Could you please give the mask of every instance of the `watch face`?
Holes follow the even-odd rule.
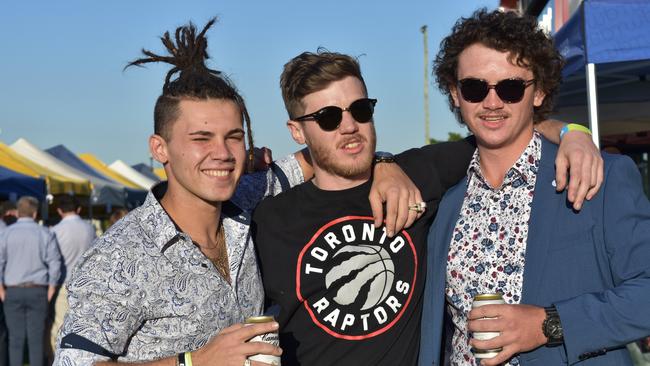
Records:
[[[395,162],[393,155],[389,153],[385,152],[375,152],[374,161],[376,163],[391,163]]]
[[[394,158],[392,157],[382,157],[378,156],[376,157],[375,158],[375,162],[380,163],[380,162],[387,163],[392,163],[394,162]]]
[[[548,314],[546,318],[543,323],[543,329],[544,336],[546,336],[548,340],[547,343],[548,346],[554,346],[559,345],[563,343],[563,331],[559,317],[555,314]]]
[[[560,338],[564,335],[563,334],[559,319],[557,318],[553,318],[549,321],[548,325],[549,335],[553,338],[558,339],[556,338]]]

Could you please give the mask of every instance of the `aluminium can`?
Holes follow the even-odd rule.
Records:
[[[473,298],[472,309],[487,305],[498,304],[506,304],[501,294],[497,293],[478,294]],[[473,348],[472,350],[476,358],[493,358],[503,349],[501,348],[484,350]],[[473,332],[473,338],[480,340],[488,340],[496,337],[500,335],[500,332]]]
[[[249,342],[263,342],[271,344],[275,346],[279,347],[279,333],[276,331],[259,335],[258,335],[250,339]],[[249,360],[262,362],[277,366],[281,366],[281,360],[279,356],[270,355],[262,354],[257,354],[248,357]],[[246,319],[244,323],[246,325],[250,325],[271,322],[275,321],[274,316],[254,316]]]

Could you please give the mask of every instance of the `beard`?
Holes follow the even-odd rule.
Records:
[[[316,142],[307,141],[313,162],[319,167],[330,174],[346,178],[355,178],[366,173],[371,169],[376,145],[376,135],[374,125],[368,140],[364,136],[359,134],[351,136],[356,138],[367,144],[367,148],[351,162],[345,162],[336,159],[335,154],[332,153],[332,149],[320,141]]]

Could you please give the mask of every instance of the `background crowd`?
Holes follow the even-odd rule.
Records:
[[[6,201],[0,204],[0,287],[0,298],[3,304],[0,314],[0,365],[22,365],[28,359],[22,360],[27,354],[30,365],[50,364],[53,356],[58,332],[68,307],[67,300],[67,293],[63,285],[77,262],[91,245],[97,234],[95,226],[79,216],[82,207],[74,197],[69,195],[57,196],[56,210],[58,223],[49,227],[37,223],[40,204],[36,198],[29,196],[23,196],[16,202]],[[108,218],[104,226],[110,226],[126,214],[126,209],[116,208]]]

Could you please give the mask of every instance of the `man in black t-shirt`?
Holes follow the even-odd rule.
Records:
[[[443,193],[463,177],[475,148],[469,140],[432,145],[398,154],[394,159],[419,188],[425,203],[408,202],[414,215],[425,209],[424,216],[408,229],[395,233],[388,233],[384,226],[374,226],[368,197],[372,180],[372,167],[376,141],[373,120],[375,100],[370,99],[357,61],[349,56],[330,52],[302,53],[285,65],[281,80],[283,96],[290,118],[288,126],[295,141],[309,147],[315,178],[260,204],[253,215],[253,233],[258,252],[266,295],[271,302],[279,306],[280,339],[283,365],[413,365],[417,363],[426,258],[426,236]]]

